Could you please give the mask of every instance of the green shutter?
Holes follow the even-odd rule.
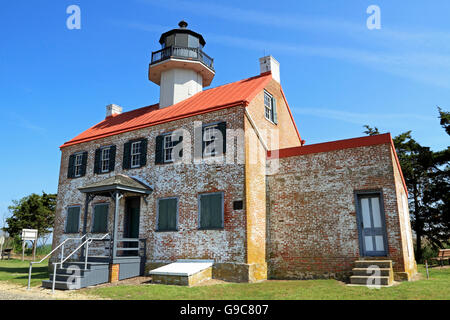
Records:
[[[177,229],[176,221],[177,219],[177,201],[176,197],[171,199],[160,199],[158,202],[158,231],[173,231]]]
[[[106,205],[101,204],[103,205],[98,205],[94,206],[94,218],[92,232],[95,233],[106,233],[108,230],[107,222],[108,220],[108,211],[109,207],[110,206]]]
[[[75,155],[70,155],[69,160],[68,168],[68,172],[67,177],[70,178],[74,178],[75,162]]]
[[[115,170],[115,164],[116,150],[116,146],[111,146],[110,149],[110,155],[109,166],[109,170],[110,172]]]
[[[141,140],[140,149],[141,154],[140,157],[140,167],[144,167],[146,165],[147,157],[147,151],[148,141],[147,139],[143,139]]]
[[[94,173],[97,174],[101,173],[101,157],[102,149],[97,149],[95,152],[94,170]]]
[[[123,161],[123,169],[130,169],[131,167],[131,142],[128,142],[124,144]]]
[[[156,137],[155,154],[155,164],[162,164],[164,163],[163,158],[163,150],[164,136],[162,135]]]
[[[277,103],[275,98],[273,96],[272,98],[272,121],[276,124],[278,123],[277,116]]]
[[[227,153],[226,152],[226,122],[222,122],[218,124],[218,130],[221,132],[223,141],[223,154]]]
[[[80,207],[69,207],[67,211],[67,215],[66,228],[65,232],[68,233],[78,233],[79,231],[79,225]]]
[[[88,156],[88,152],[83,152],[82,155],[82,163],[80,175],[81,177],[85,176],[86,173],[87,163]]]
[[[200,196],[200,228],[223,228],[223,207],[222,205],[223,201],[222,196],[223,198],[222,192],[217,194],[208,194]]]

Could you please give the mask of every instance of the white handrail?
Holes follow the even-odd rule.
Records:
[[[56,276],[57,265],[60,265],[60,268],[72,255],[85,245],[87,246],[85,264],[85,270],[86,268],[88,252],[88,245],[93,241],[100,241],[105,239],[109,234],[107,233],[104,235],[100,238],[88,238],[79,246],[70,253],[67,257],[63,259],[62,258],[60,262],[54,262],[52,285],[52,293],[54,293],[55,286]]]
[[[56,247],[48,254],[43,258],[39,261],[31,261],[30,263],[28,279],[28,284],[27,288],[29,291],[30,287],[31,278],[32,268],[33,264],[39,264],[43,262],[45,260],[52,254],[67,242],[67,241],[72,240],[81,240],[87,236],[86,234],[79,238],[67,238],[61,243]],[[63,256],[63,251],[62,254]]]

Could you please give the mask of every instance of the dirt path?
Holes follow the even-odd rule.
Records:
[[[22,286],[5,282],[0,282],[0,300],[99,300],[100,298],[83,294],[78,293],[75,291],[63,291],[55,290],[55,294],[52,294],[51,290],[38,287],[34,287],[29,290]]]

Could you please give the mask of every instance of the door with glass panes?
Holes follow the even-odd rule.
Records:
[[[365,194],[357,194],[357,203],[358,219],[359,237],[361,252],[362,256],[387,256],[388,250],[385,217],[381,193],[367,193]]]

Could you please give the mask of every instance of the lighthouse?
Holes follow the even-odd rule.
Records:
[[[160,86],[160,96],[159,107],[164,108],[170,106],[186,99],[198,93],[211,84],[215,74],[213,63],[213,59],[206,54],[203,50],[206,43],[202,35],[191,30],[187,29],[188,23],[182,20],[179,24],[179,28],[171,30],[162,34],[159,41],[162,47],[160,50],[153,52],[149,68],[148,76],[150,81]]]

